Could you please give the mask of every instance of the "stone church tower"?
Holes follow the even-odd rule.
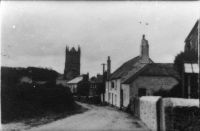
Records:
[[[81,50],[79,46],[77,51],[73,46],[70,50],[67,46],[66,48],[65,65],[64,73],[64,77],[66,80],[70,80],[80,75],[80,64]]]
[[[144,34],[141,42],[141,54],[140,55],[143,63],[149,63],[149,46],[148,42],[145,38],[145,36]]]

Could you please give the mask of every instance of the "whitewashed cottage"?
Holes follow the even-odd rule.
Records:
[[[110,104],[119,108],[127,108],[129,105],[132,98],[149,95],[155,95],[153,94],[157,91],[164,90],[169,90],[173,88],[174,86],[178,84],[178,77],[176,72],[173,68],[173,64],[169,64],[153,63],[153,62],[149,57],[149,45],[147,40],[146,40],[144,34],[141,43],[141,52],[140,56],[137,56],[128,61],[123,64],[116,70],[111,74],[110,79],[106,81],[105,100],[108,104]]]

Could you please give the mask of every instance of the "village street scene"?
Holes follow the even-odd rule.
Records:
[[[199,71],[200,56],[200,2],[169,2],[155,1],[147,2],[131,1],[127,2],[123,1],[108,2],[102,1],[95,2],[87,1],[3,1],[1,5],[2,9],[1,46],[1,125],[0,130],[5,131],[74,131],[111,131],[200,131],[200,83]]]

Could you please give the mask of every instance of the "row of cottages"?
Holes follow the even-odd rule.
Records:
[[[198,75],[199,71],[198,60],[198,47],[200,40],[200,20],[197,20],[194,26],[188,35],[185,40],[185,47],[184,52],[187,56],[187,58],[190,61],[186,60],[188,61],[185,60],[183,73],[182,86],[183,87],[182,91],[182,96],[186,98],[198,98]]]
[[[111,74],[110,79],[106,81],[105,101],[110,104],[119,108],[128,108],[129,105],[130,107],[130,102],[137,98],[141,96],[151,95],[155,95],[162,90],[167,91],[171,90],[174,86],[178,84],[178,77],[177,72],[173,69],[173,64],[155,63],[153,62],[149,56],[149,45],[147,40],[146,40],[144,34],[141,43],[141,52],[140,56],[135,57],[121,65],[120,67]]]

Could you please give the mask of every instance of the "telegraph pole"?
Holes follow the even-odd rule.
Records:
[[[198,40],[198,64],[199,68],[198,77],[198,88],[199,102],[199,109],[200,107],[200,19],[199,17],[198,24],[198,31],[197,29],[198,33],[197,31],[198,36],[197,40],[198,38],[197,42]]]
[[[107,64],[103,63],[101,64],[103,67],[103,74],[104,76],[105,69],[105,65]]]
[[[102,73],[103,77],[103,84],[104,82],[103,87],[104,89],[102,90],[105,90],[105,78],[106,80],[105,75],[105,65],[107,64],[103,63],[101,64],[103,67],[103,75]],[[105,102],[104,91],[103,92],[103,96],[102,94],[103,98],[103,104]]]

